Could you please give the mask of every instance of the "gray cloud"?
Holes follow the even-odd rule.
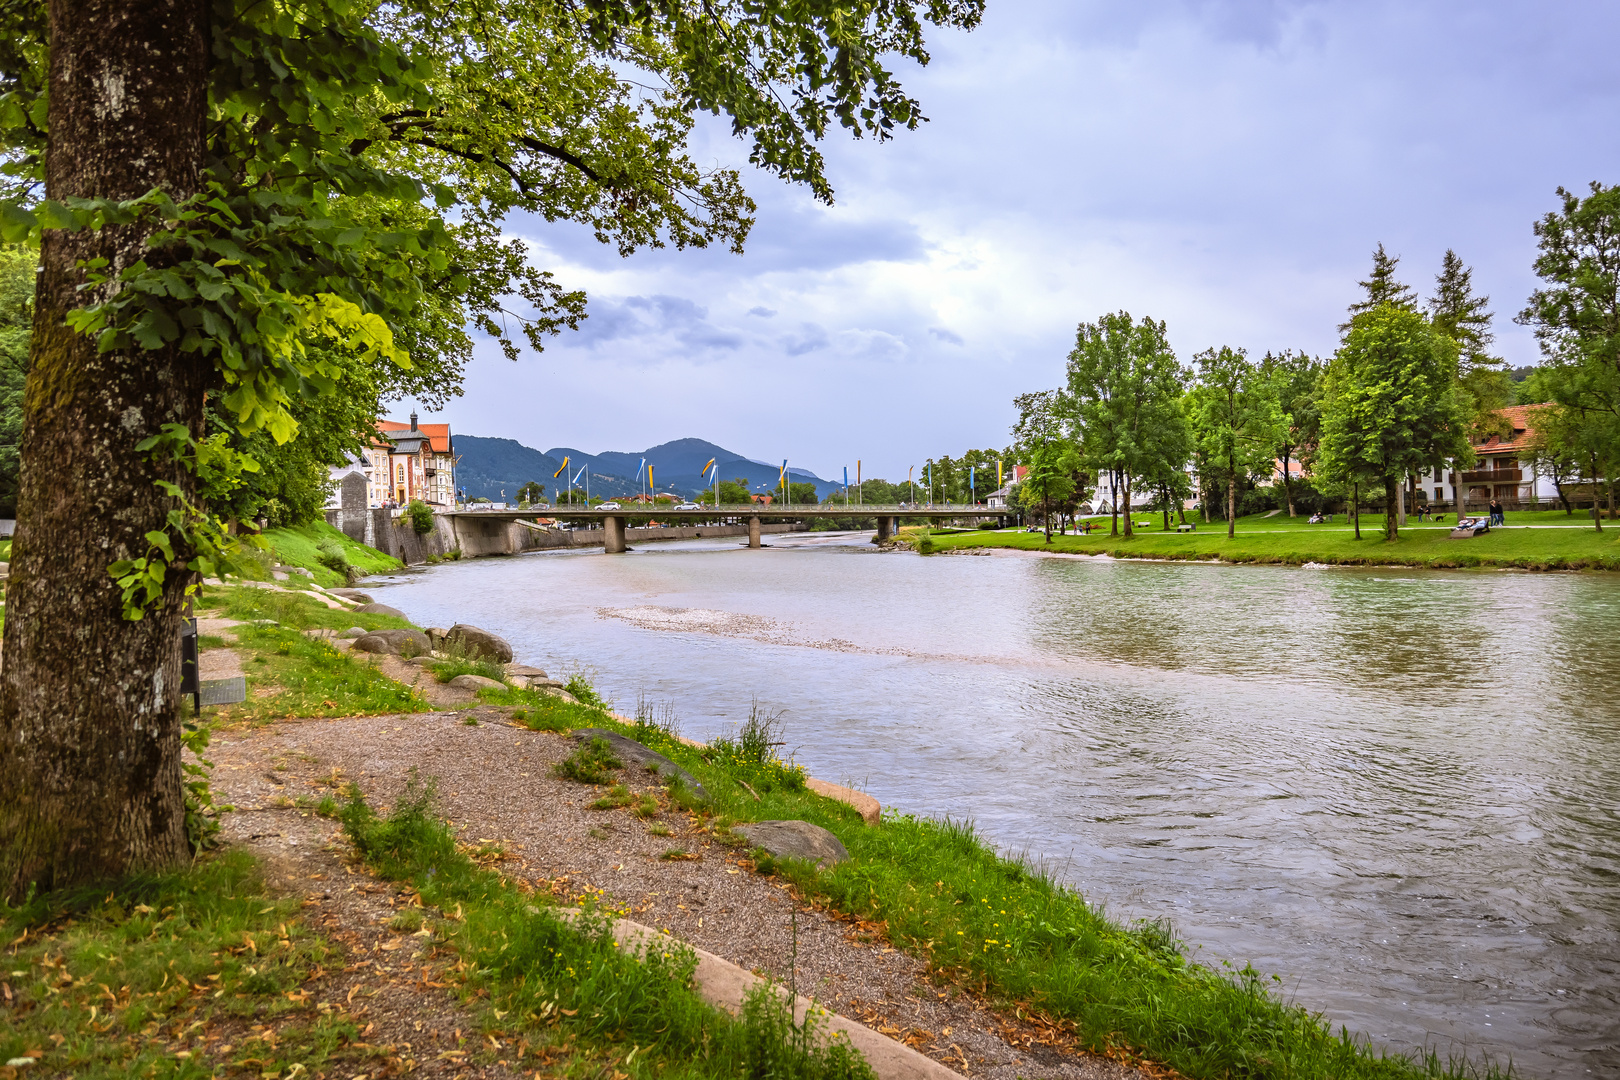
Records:
[[[748,310],[748,315],[764,318],[770,318],[776,315],[778,311],[762,306],[756,306]]]
[[[829,339],[824,327],[811,323],[801,324],[799,333],[783,339],[783,350],[790,356],[800,356],[828,347]]]
[[[945,328],[931,327],[927,332],[932,336],[945,343],[960,346],[965,344],[964,339],[959,335]]]

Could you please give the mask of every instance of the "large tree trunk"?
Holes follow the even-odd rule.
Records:
[[[1111,537],[1117,537],[1119,533],[1118,472],[1111,469],[1109,473],[1110,481],[1111,527]]]
[[[1353,483],[1350,507],[1350,513],[1354,523],[1354,535],[1356,540],[1361,540],[1361,535],[1359,525],[1359,482]]]
[[[1235,499],[1236,483],[1236,474],[1235,463],[1233,463],[1229,476],[1227,487],[1227,499],[1226,512],[1229,538],[1235,537],[1235,517],[1236,503]]]
[[[1384,531],[1386,541],[1392,541],[1398,538],[1398,511],[1397,504],[1399,487],[1393,474],[1386,474],[1384,478],[1385,496],[1385,527]]]
[[[1288,468],[1290,457],[1286,454],[1282,459],[1282,477],[1288,514],[1293,519],[1296,515],[1292,492],[1290,474]]]
[[[62,324],[67,312],[99,297],[75,291],[84,279],[75,261],[105,258],[112,274],[142,258],[162,262],[145,248],[145,230],[119,226],[94,232],[47,231],[43,239],[21,447],[21,476],[0,681],[0,894],[18,897],[33,883],[45,889],[182,863],[188,858],[180,766],[179,629],[186,574],[173,574],[160,604],[139,621],[125,621],[109,563],[146,553],[145,532],[162,528],[172,503],[152,483],[159,477],[190,487],[176,467],[158,468],[134,446],[165,423],[184,423],[200,434],[207,363],[174,350],[97,353],[95,339],[75,335]],[[208,4],[202,0],[51,0],[47,196],[132,198],[160,186],[179,200],[199,191],[204,155]]]
[[[1124,536],[1130,538],[1133,534],[1132,507],[1131,478],[1128,473],[1123,476],[1124,488]]]

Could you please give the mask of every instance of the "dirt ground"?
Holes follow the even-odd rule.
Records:
[[[467,1030],[467,1017],[422,969],[446,960],[413,957],[415,942],[385,929],[401,899],[396,890],[345,867],[336,825],[278,805],[296,796],[331,794],[334,785],[354,781],[376,807],[394,801],[413,768],[438,782],[439,807],[468,841],[499,842],[511,855],[502,869],[574,898],[590,890],[628,918],[662,929],[748,969],[796,982],[797,990],[972,1077],[1107,1080],[1148,1075],[1103,1058],[1065,1053],[1043,1028],[1010,1019],[955,989],[931,984],[923,962],[887,947],[872,934],[798,902],[784,883],[754,874],[738,854],[703,829],[699,820],[662,804],[656,819],[641,820],[628,809],[589,810],[603,790],[556,778],[550,767],[573,750],[566,737],[512,725],[501,708],[484,706],[461,712],[324,720],[291,720],[260,728],[216,732],[211,750],[217,799],[240,808],[225,818],[226,835],[278,866],[285,888],[307,892],[318,924],[372,961],[358,976],[371,981],[372,1042],[399,1046],[430,1075],[459,1075],[454,1057],[457,1029]],[[506,1075],[498,1067],[468,1075]]]

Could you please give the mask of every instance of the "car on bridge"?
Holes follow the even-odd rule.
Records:
[[[605,511],[614,510],[619,510],[623,508],[616,502],[604,502],[593,508]]]
[[[680,511],[691,511],[704,509],[702,504],[690,502],[685,502],[675,506],[673,509]]]

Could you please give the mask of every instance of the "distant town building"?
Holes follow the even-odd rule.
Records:
[[[451,509],[456,502],[455,459],[449,424],[419,424],[417,414],[411,413],[408,423],[390,420],[377,420],[375,435],[360,456],[330,469],[336,485],[328,508],[338,506],[338,492],[347,476],[358,471],[366,477],[369,505],[373,508],[407,503],[418,498],[431,506]]]

